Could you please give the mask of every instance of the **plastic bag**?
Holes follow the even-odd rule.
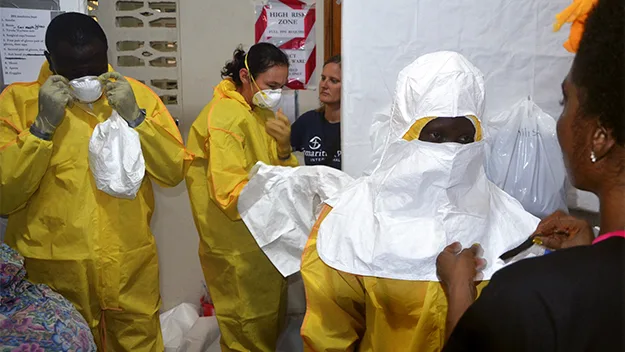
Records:
[[[129,127],[127,122],[114,110],[109,119],[97,125],[92,135],[89,145],[89,164],[98,189],[114,197],[128,199],[134,199],[142,183],[145,173],[145,164],[138,132]]]
[[[216,317],[200,317],[182,339],[180,345],[177,350],[177,352],[202,352],[221,351],[219,347],[220,339],[220,333]]]
[[[177,351],[181,344],[184,338],[200,317],[199,314],[199,309],[197,306],[187,303],[182,303],[174,308],[165,312],[160,315],[160,320],[164,346],[166,352],[171,351]]]
[[[544,218],[557,210],[567,211],[566,199],[567,189],[566,171],[556,133],[556,120],[544,112],[530,99],[524,99],[512,107],[509,111],[503,112],[497,119],[501,118],[506,122],[490,143],[491,149],[486,164],[486,171],[490,180],[519,201],[528,212],[540,218]]]

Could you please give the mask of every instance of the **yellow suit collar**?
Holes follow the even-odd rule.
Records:
[[[217,96],[227,97],[235,100],[243,105],[247,110],[252,110],[251,106],[247,102],[243,96],[236,90],[236,86],[231,79],[228,78],[223,80],[215,87],[214,91],[214,95]]]

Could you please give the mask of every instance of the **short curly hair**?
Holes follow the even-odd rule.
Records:
[[[574,60],[572,72],[572,82],[581,89],[580,104],[581,112],[588,116],[597,116],[604,127],[612,130],[613,136],[619,145],[625,146],[625,0],[600,0],[588,16],[577,54]]]

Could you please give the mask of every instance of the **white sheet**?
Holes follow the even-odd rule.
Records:
[[[552,32],[552,25],[555,15],[570,4],[570,0],[484,0],[480,1],[400,0],[344,0],[343,4],[342,35],[343,73],[342,118],[343,170],[355,177],[359,176],[372,158],[369,132],[373,116],[378,113],[388,112],[398,71],[421,55],[438,50],[455,50],[464,55],[485,74],[486,90],[486,107],[485,116],[489,117],[509,108],[523,97],[532,96],[539,107],[552,116],[560,116],[560,84],[569,69],[573,56],[562,47],[568,35],[566,28],[556,33]]]
[[[483,272],[486,281],[506,264],[497,257],[522,243],[533,233],[539,220],[524,210],[521,204],[487,179],[483,166],[485,141],[462,145],[453,143],[435,144],[416,140],[411,142],[401,141],[393,144],[379,167],[371,176],[359,178],[336,198],[327,202],[334,208],[320,225],[317,246],[318,253],[323,262],[335,269],[357,275],[406,280],[438,281],[436,274],[436,257],[449,244],[458,241],[466,248],[477,242],[484,248],[484,257],[488,263]],[[534,247],[532,251],[526,252],[514,261],[541,253],[540,248]]]
[[[250,180],[239,197],[238,208],[241,217],[263,251],[284,277],[294,274],[300,270],[301,260],[301,255],[313,226],[322,203],[353,181],[351,177],[341,171],[324,166],[305,166],[294,168],[289,167],[271,166],[259,162],[250,173]]]

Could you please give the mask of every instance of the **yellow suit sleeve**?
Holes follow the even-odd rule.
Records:
[[[326,206],[313,229],[303,253],[301,270],[306,292],[307,307],[301,334],[304,341],[304,350],[317,352],[328,351],[355,351],[359,345],[365,331],[365,302],[366,298],[364,286],[356,276],[334,270],[321,261],[316,249],[317,236],[319,225],[329,212],[330,208]]]
[[[193,158],[193,154],[186,150],[180,133],[173,119],[163,103],[149,88],[143,86],[143,90],[135,90],[139,107],[146,110],[145,120],[135,128],[139,135],[147,172],[159,185],[167,187],[174,187],[182,181]]]
[[[239,196],[248,181],[247,161],[245,155],[242,133],[236,133],[232,131],[215,128],[210,128],[208,142],[208,153],[209,157],[208,170],[208,175],[209,195],[212,201],[218,205],[231,220],[241,220],[237,207]]]
[[[0,214],[6,215],[21,208],[37,190],[42,179],[47,169],[52,155],[53,145],[51,141],[43,140],[31,134],[28,126],[33,122],[27,123],[26,118],[19,115],[13,89],[9,86],[0,97]],[[26,111],[24,107],[21,108]]]

